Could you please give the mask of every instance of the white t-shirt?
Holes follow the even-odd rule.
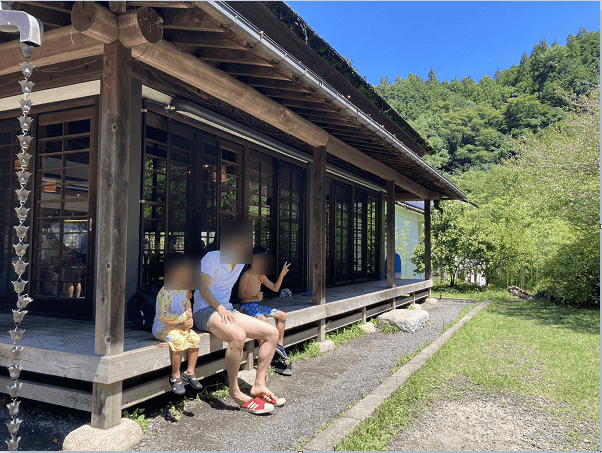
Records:
[[[201,262],[201,272],[211,276],[212,280],[209,289],[215,297],[227,310],[234,308],[230,302],[231,292],[234,285],[238,279],[245,264],[235,264],[233,271],[230,264],[220,264],[220,250],[207,253],[203,258]],[[194,313],[206,307],[210,306],[201,295],[199,290],[195,290],[194,295]]]

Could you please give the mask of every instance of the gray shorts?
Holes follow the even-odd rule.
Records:
[[[216,311],[213,307],[209,306],[199,310],[193,314],[194,322],[195,326],[198,330],[210,333],[209,321],[211,317]],[[234,316],[240,312],[233,308],[229,310]]]

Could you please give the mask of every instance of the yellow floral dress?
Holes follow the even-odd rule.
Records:
[[[192,297],[192,291],[178,290],[167,290],[162,287],[157,296],[156,311],[152,331],[154,335],[157,339],[168,343],[172,351],[181,351],[199,348],[200,342],[200,338],[198,334],[191,329],[186,328],[186,322],[188,318],[185,311],[191,308],[190,298]]]

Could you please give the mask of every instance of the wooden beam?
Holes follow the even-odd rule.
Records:
[[[421,198],[411,193],[399,193],[395,195],[395,200],[396,202],[415,201],[423,201]]]
[[[424,228],[425,259],[425,280],[429,280],[432,278],[431,261],[431,200],[427,199],[424,202],[424,219],[425,223]]]
[[[250,77],[244,77],[238,78],[247,85],[254,87],[268,88],[272,88],[289,91],[301,93],[311,93],[311,90],[297,83],[293,83],[278,81],[268,80],[260,78],[254,77],[248,76]]]
[[[341,109],[331,104],[319,99],[308,99],[304,100],[290,99],[284,98],[280,103],[288,107],[293,107],[317,111],[322,111],[332,113],[339,113]]]
[[[38,67],[46,66],[76,59],[101,55],[103,51],[103,43],[95,39],[84,35],[80,35],[72,26],[67,26],[44,33],[44,44],[35,51],[31,61]],[[23,60],[19,47],[20,43],[18,39],[7,43],[0,44],[0,54],[2,57],[2,64],[0,64],[0,75],[21,72],[20,64]]]
[[[161,19],[154,9],[147,7],[142,7],[134,11],[125,14],[119,15],[117,19],[119,27],[119,39],[124,46],[129,48],[142,45],[155,44],[161,40],[163,33],[163,29],[161,25]]]
[[[326,272],[325,235],[326,237],[325,216],[325,196],[324,192],[325,186],[326,162],[326,149],[323,147],[315,147],[313,151],[312,176],[311,194],[312,198],[312,214],[311,218],[312,240],[312,250],[313,262],[312,266],[313,280],[313,303],[317,305],[321,305],[325,304],[326,289],[325,288]],[[323,334],[323,324],[320,330]]]
[[[26,3],[21,3],[18,9],[38,18],[44,18],[41,19],[44,26],[44,31],[48,31],[51,29],[46,26],[61,27],[71,25],[70,18],[70,9],[66,10],[58,8],[59,9],[50,7],[55,2],[33,3],[28,2]]]
[[[130,6],[149,6],[153,8],[174,8],[189,9],[195,6],[193,1],[171,1],[129,1],[126,3]]]
[[[194,56],[205,61],[227,63],[242,63],[246,65],[269,67],[273,67],[273,65],[268,61],[256,56],[248,50],[226,49],[204,48],[198,48],[193,53]]]
[[[131,49],[135,58],[157,69],[175,77],[267,123],[307,143],[311,146],[324,146],[328,140],[328,135],[325,131],[274,101],[262,95],[252,88],[237,80],[231,76],[183,51],[176,46],[163,40],[149,48],[145,45]]]
[[[326,98],[315,93],[311,93],[307,91],[302,92],[298,91],[291,91],[286,89],[274,88],[260,88],[262,94],[269,97],[273,98],[295,100],[312,102],[319,103],[329,103]]]
[[[162,16],[164,20],[163,25],[163,29],[173,29],[222,33],[228,30],[225,28],[221,27],[212,20],[208,20],[210,17],[203,11],[197,8],[194,8],[190,10],[182,9],[174,9],[168,8],[163,11]]]
[[[168,42],[183,44],[189,44],[201,47],[207,47],[229,49],[248,49],[246,42],[231,32],[217,33],[190,31],[175,29],[165,29],[165,38]]]
[[[303,115],[308,119],[313,122],[326,122],[330,124],[346,126],[353,126],[355,125],[359,127],[360,125],[354,118],[346,116],[343,112],[339,113],[334,113],[330,114],[323,112],[311,111],[309,112],[304,112]]]
[[[92,396],[90,392],[76,389],[72,389],[18,379],[22,385],[18,396],[36,401],[43,402],[88,412],[91,408]],[[0,376],[0,388],[4,389],[14,382],[8,377]],[[7,393],[3,389],[2,393]]]
[[[119,38],[119,29],[115,14],[107,9],[92,1],[79,1],[74,4],[71,13],[71,21],[74,29],[85,34],[87,36],[104,43],[109,43]]]
[[[119,425],[121,421],[122,382],[110,384],[103,384],[93,383],[92,402],[91,425],[93,428],[106,429]]]
[[[116,14],[122,14],[126,12],[127,10],[126,1],[109,1],[109,3],[110,11]]]
[[[341,140],[331,135],[327,145],[327,152],[344,160],[360,168],[368,170],[372,173],[388,181],[394,180],[395,184],[410,192],[415,194],[423,199],[429,197],[430,193],[427,189],[395,171],[390,167],[374,159],[341,141]]]
[[[290,81],[292,77],[292,74],[287,75],[280,72],[275,67],[268,67],[252,66],[244,64],[232,63],[223,63],[218,66],[219,69],[231,75],[240,75],[260,77],[275,80],[281,80]]]
[[[386,223],[387,237],[386,241],[387,251],[387,288],[395,288],[395,181],[389,180],[387,183],[387,208]],[[393,300],[393,306],[394,304],[394,298]]]
[[[31,5],[36,6],[36,5],[44,8],[62,12],[65,13],[70,14],[71,10],[70,2],[57,1],[53,1],[49,2],[45,1],[43,2],[28,2],[27,6]]]

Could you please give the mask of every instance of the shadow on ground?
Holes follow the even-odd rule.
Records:
[[[556,304],[543,299],[515,300],[510,300],[503,302],[496,301],[490,305],[489,311],[497,313],[501,315],[523,320],[534,322],[542,325],[551,325],[571,330],[575,332],[598,335],[600,334],[600,312],[599,308],[581,308],[572,306]]]

